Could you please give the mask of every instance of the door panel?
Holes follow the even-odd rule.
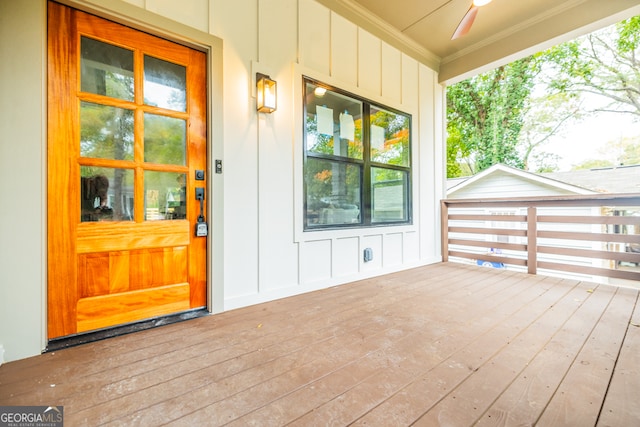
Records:
[[[195,181],[195,170],[206,170],[206,57],[202,52],[54,3],[49,3],[48,86],[48,324],[49,338],[56,338],[206,306],[206,237],[195,237],[194,232],[201,204],[195,200],[195,188],[206,188],[205,181]]]
[[[189,283],[183,283],[149,289],[79,299],[77,303],[77,332],[84,332],[116,325],[125,324],[133,321],[189,310]]]

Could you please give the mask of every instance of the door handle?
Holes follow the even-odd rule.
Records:
[[[205,193],[204,188],[199,187],[195,189],[195,197],[200,203],[200,212],[197,218],[197,222],[195,228],[195,233],[196,237],[206,237],[208,234],[208,227],[204,215],[204,201]]]

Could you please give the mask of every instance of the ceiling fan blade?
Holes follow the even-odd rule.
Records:
[[[458,38],[463,36],[469,32],[478,12],[479,6],[472,5],[462,19],[455,31],[451,39],[454,40]]]

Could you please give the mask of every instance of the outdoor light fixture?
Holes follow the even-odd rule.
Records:
[[[276,82],[266,75],[260,73],[256,73],[256,90],[257,112],[270,113],[276,110],[277,104],[276,86],[277,86]]]

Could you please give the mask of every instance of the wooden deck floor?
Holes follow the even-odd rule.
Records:
[[[328,425],[419,426],[629,426],[640,426],[640,313],[637,290],[619,288],[448,263],[416,269],[84,345],[0,366],[0,405],[64,405],[65,426],[130,425],[231,426],[324,426]]]

